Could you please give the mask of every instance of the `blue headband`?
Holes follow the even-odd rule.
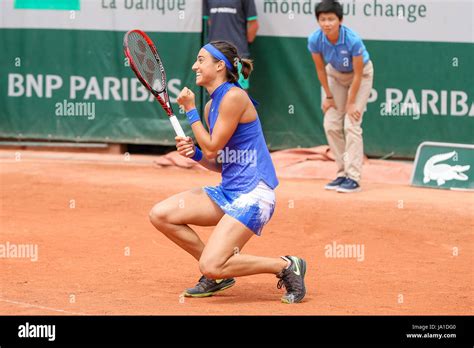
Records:
[[[207,52],[209,52],[214,58],[225,61],[224,62],[226,67],[231,71],[235,69],[233,65],[232,65],[224,54],[216,48],[210,44],[208,44],[203,47]]]
[[[234,66],[231,64],[225,55],[211,44],[209,43],[202,47],[206,50],[216,59],[224,61],[225,64],[227,68],[231,71],[235,70]]]
[[[212,44],[209,43],[202,47],[202,48],[209,52],[216,59],[224,61],[224,62],[226,66],[230,71],[235,71],[236,69],[241,79],[245,79],[244,78],[241,72],[242,66],[240,62],[239,63],[237,68],[236,68],[232,65],[224,54],[212,45]],[[249,95],[249,97],[254,105],[258,107],[259,103]],[[244,89],[238,81],[234,83],[234,85],[242,89]]]

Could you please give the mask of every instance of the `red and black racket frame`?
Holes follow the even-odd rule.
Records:
[[[166,86],[166,76],[163,64],[161,59],[154,44],[147,34],[142,31],[138,29],[134,29],[127,32],[124,37],[123,45],[125,54],[129,61],[131,67],[137,77],[140,81],[155,97],[169,116],[174,115],[167,91]],[[130,52],[127,42],[128,42],[128,36],[132,33],[136,33],[143,37],[151,49],[161,71],[162,80],[163,88],[161,91],[157,91],[145,80],[144,80],[135,63]]]

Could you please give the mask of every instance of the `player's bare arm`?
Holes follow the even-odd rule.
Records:
[[[245,92],[235,89],[228,92],[221,104],[219,110],[219,118],[217,121],[212,135],[206,130],[201,122],[197,122],[193,123],[192,128],[198,143],[204,155],[207,159],[212,160],[216,158],[219,150],[222,150],[227,143],[234,132],[247,105]],[[178,98],[178,102],[185,107],[186,112],[195,108],[194,95],[189,89],[185,87],[180,94]]]

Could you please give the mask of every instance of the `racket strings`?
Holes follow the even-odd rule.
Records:
[[[140,35],[138,33],[132,32],[128,37],[128,47],[134,63],[138,71],[144,80],[155,90],[161,92],[164,88],[163,78],[162,70],[146,40]]]

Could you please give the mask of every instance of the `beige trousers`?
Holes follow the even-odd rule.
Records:
[[[342,73],[333,68],[329,63],[326,67],[329,87],[334,99],[337,109],[331,108],[324,114],[324,127],[329,146],[334,155],[337,166],[337,176],[346,176],[358,182],[360,182],[363,159],[363,143],[361,123],[363,114],[366,108],[367,102],[370,95],[373,83],[373,66],[371,60],[364,66],[362,79],[355,103],[361,112],[361,116],[359,121],[355,121],[346,114],[346,104],[354,74],[353,73]]]

